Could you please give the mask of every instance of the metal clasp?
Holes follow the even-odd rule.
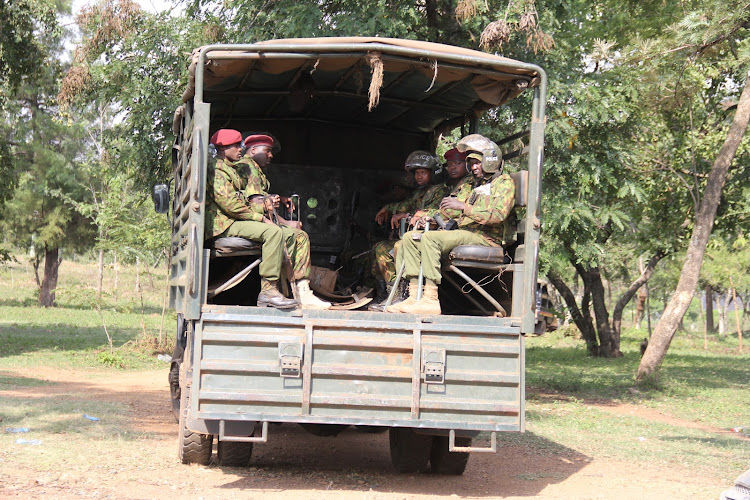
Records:
[[[279,343],[279,356],[280,376],[287,378],[300,378],[303,355],[303,345],[300,343]]]
[[[445,384],[445,369],[446,353],[444,349],[440,349],[438,350],[424,350],[422,354],[422,371],[424,375],[424,382],[427,384]]]

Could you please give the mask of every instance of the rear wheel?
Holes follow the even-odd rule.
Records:
[[[244,467],[248,465],[252,454],[253,444],[254,443],[218,441],[217,446],[217,456],[219,465],[225,466]]]
[[[450,452],[448,448],[449,440],[448,436],[434,436],[433,439],[430,458],[432,472],[437,474],[452,475],[462,475],[466,468],[470,454],[461,452]],[[467,447],[471,445],[472,439],[464,437],[455,437],[455,446]]]
[[[409,428],[390,428],[389,433],[391,460],[394,467],[398,472],[405,473],[423,472],[427,470],[432,446],[432,440],[433,436],[428,435],[418,434]]]
[[[184,424],[184,419],[180,426],[179,447],[178,452],[181,463],[186,464],[196,463],[202,465],[208,465],[210,462],[212,451],[213,435],[200,434],[189,430]]]
[[[194,432],[188,429],[186,425],[186,414],[189,407],[189,398],[186,391],[181,398],[181,405],[186,410],[180,411],[179,426],[178,449],[178,455],[181,463],[186,464],[196,463],[202,465],[209,465],[212,453],[213,435]]]
[[[180,386],[180,368],[183,361],[187,339],[187,325],[182,314],[178,314],[177,323],[177,335],[175,347],[172,356],[172,360],[168,377],[170,392],[172,410],[175,420],[179,423],[180,415],[181,388]]]
[[[176,421],[179,422],[180,416],[180,411],[181,389],[179,383],[179,373],[181,360],[178,362],[172,361],[168,378],[170,389],[171,404],[173,415]]]

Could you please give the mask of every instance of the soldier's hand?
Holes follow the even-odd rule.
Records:
[[[416,230],[424,228],[427,224],[432,224],[433,220],[432,217],[426,216],[422,217],[418,216],[413,216],[410,223]]]
[[[268,217],[263,217],[262,223],[270,224],[274,225],[274,224],[271,219],[267,218]]]
[[[281,200],[281,196],[274,194],[268,197],[272,204],[273,208],[279,208]]]
[[[466,206],[465,202],[462,202],[455,197],[446,197],[441,200],[440,207],[441,210],[449,209],[456,210],[463,212]]]
[[[391,219],[391,229],[395,229],[399,227],[399,224],[401,220],[408,216],[408,214],[406,213],[400,213],[398,214],[394,214]]]
[[[387,218],[389,213],[385,207],[383,207],[377,214],[376,213],[375,220],[379,226],[380,225],[384,224]]]
[[[280,196],[280,202],[283,203],[286,208],[289,212],[290,214],[294,212],[295,208],[294,205],[291,200],[291,197],[284,196]]]

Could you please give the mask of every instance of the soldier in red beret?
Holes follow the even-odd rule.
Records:
[[[280,220],[288,225],[278,226],[266,215],[272,207],[278,207],[280,196],[268,194],[270,184],[262,169],[269,165],[273,157],[273,138],[267,135],[250,135],[243,141],[248,149],[244,158],[241,153],[242,136],[237,130],[221,129],[212,136],[211,141],[217,149],[217,163],[208,173],[208,206],[206,212],[206,237],[218,236],[241,237],[262,243],[262,259],[259,268],[261,287],[257,302],[258,306],[271,306],[279,308],[292,308],[298,305],[295,300],[284,297],[277,289],[283,258],[283,245],[286,245],[294,270],[294,277],[297,282],[301,308],[327,309],[331,304],[320,300],[312,294],[309,285],[310,251],[309,236],[295,223]]]

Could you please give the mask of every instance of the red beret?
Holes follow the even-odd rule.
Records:
[[[459,152],[457,148],[453,148],[446,152],[444,155],[445,160],[450,161],[462,161],[466,159],[466,153]]]
[[[242,136],[240,132],[236,130],[230,129],[220,129],[212,135],[210,139],[210,143],[216,146],[227,146],[243,142],[242,141]]]
[[[246,138],[244,142],[245,146],[248,148],[261,145],[264,146],[273,147],[274,143],[274,139],[267,135],[258,134],[256,135],[251,135]]]

